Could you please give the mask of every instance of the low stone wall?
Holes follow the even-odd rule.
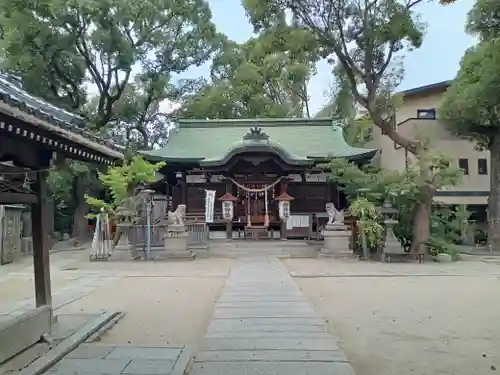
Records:
[[[52,310],[50,306],[46,305],[27,312],[15,317],[4,321],[0,321],[0,364],[13,356],[39,341],[43,334],[50,332],[52,320]]]

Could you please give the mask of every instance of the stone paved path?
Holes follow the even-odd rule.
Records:
[[[120,346],[93,344],[82,344],[76,349],[67,355],[53,367],[44,374],[49,375],[183,375],[187,364],[192,354],[185,346],[149,346],[145,347],[128,345],[129,346]]]
[[[217,302],[213,319],[209,326],[200,351],[189,375],[354,375],[354,371],[334,339],[326,330],[323,320],[318,317],[289,275],[284,265],[278,259],[240,259],[232,268],[221,297]]]

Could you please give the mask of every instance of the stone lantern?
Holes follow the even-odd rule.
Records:
[[[114,253],[120,257],[124,258],[128,257],[125,252],[131,253],[130,254],[133,258],[137,258],[137,253],[135,247],[131,242],[129,238],[130,233],[130,229],[132,226],[132,217],[134,213],[129,208],[128,199],[120,205],[116,213],[116,217],[117,221],[116,227],[120,234],[120,238],[117,244],[114,249]]]
[[[382,258],[384,258],[384,254],[389,254],[393,253],[398,254],[403,252],[401,244],[397,238],[394,233],[394,226],[399,222],[395,218],[398,210],[393,207],[392,202],[387,195],[382,206],[378,211],[384,218],[385,232],[386,232],[385,236],[384,247],[382,254]],[[383,262],[386,259],[382,259]]]
[[[294,198],[287,193],[288,192],[284,192],[274,199],[278,201],[279,217],[281,221],[281,239],[286,240],[286,223],[291,213],[291,202]]]
[[[234,216],[234,203],[238,199],[228,192],[218,199],[222,202],[222,216],[226,223],[226,239],[232,239],[232,223]]]

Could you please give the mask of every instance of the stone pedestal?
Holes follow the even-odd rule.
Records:
[[[163,257],[173,259],[182,259],[193,260],[197,254],[190,249],[189,250],[188,237],[188,233],[185,226],[177,224],[168,225],[167,234],[164,239],[164,251],[162,255]]]
[[[112,254],[112,259],[137,259],[139,256],[137,251],[129,239],[129,226],[123,225],[118,225],[118,229],[119,229],[121,233],[120,238],[117,244],[114,248]]]
[[[341,223],[333,223],[326,226],[323,233],[324,240],[324,244],[320,251],[319,256],[325,257],[344,258],[352,258],[353,252],[349,247],[349,243],[351,232],[345,224]]]

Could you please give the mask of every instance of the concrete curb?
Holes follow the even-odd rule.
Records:
[[[351,275],[331,274],[300,274],[292,272],[290,275],[293,278],[400,278],[423,277],[476,277],[495,276],[500,277],[500,273],[463,274],[456,273],[450,274],[396,274],[355,274]]]
[[[126,314],[122,312],[118,312],[117,315],[91,335],[85,340],[85,343],[94,343],[99,341],[103,334],[109,330],[121,320],[125,315]]]
[[[39,358],[18,373],[18,375],[38,375],[42,374],[63,358],[67,354],[76,348],[89,337],[99,330],[121,313],[115,312],[113,313],[104,313],[91,322],[87,323],[72,335],[64,340],[52,350],[51,350],[45,355]]]
[[[192,365],[194,357],[194,350],[187,346],[184,346],[170,374],[171,375],[183,375],[189,373],[189,367]]]

